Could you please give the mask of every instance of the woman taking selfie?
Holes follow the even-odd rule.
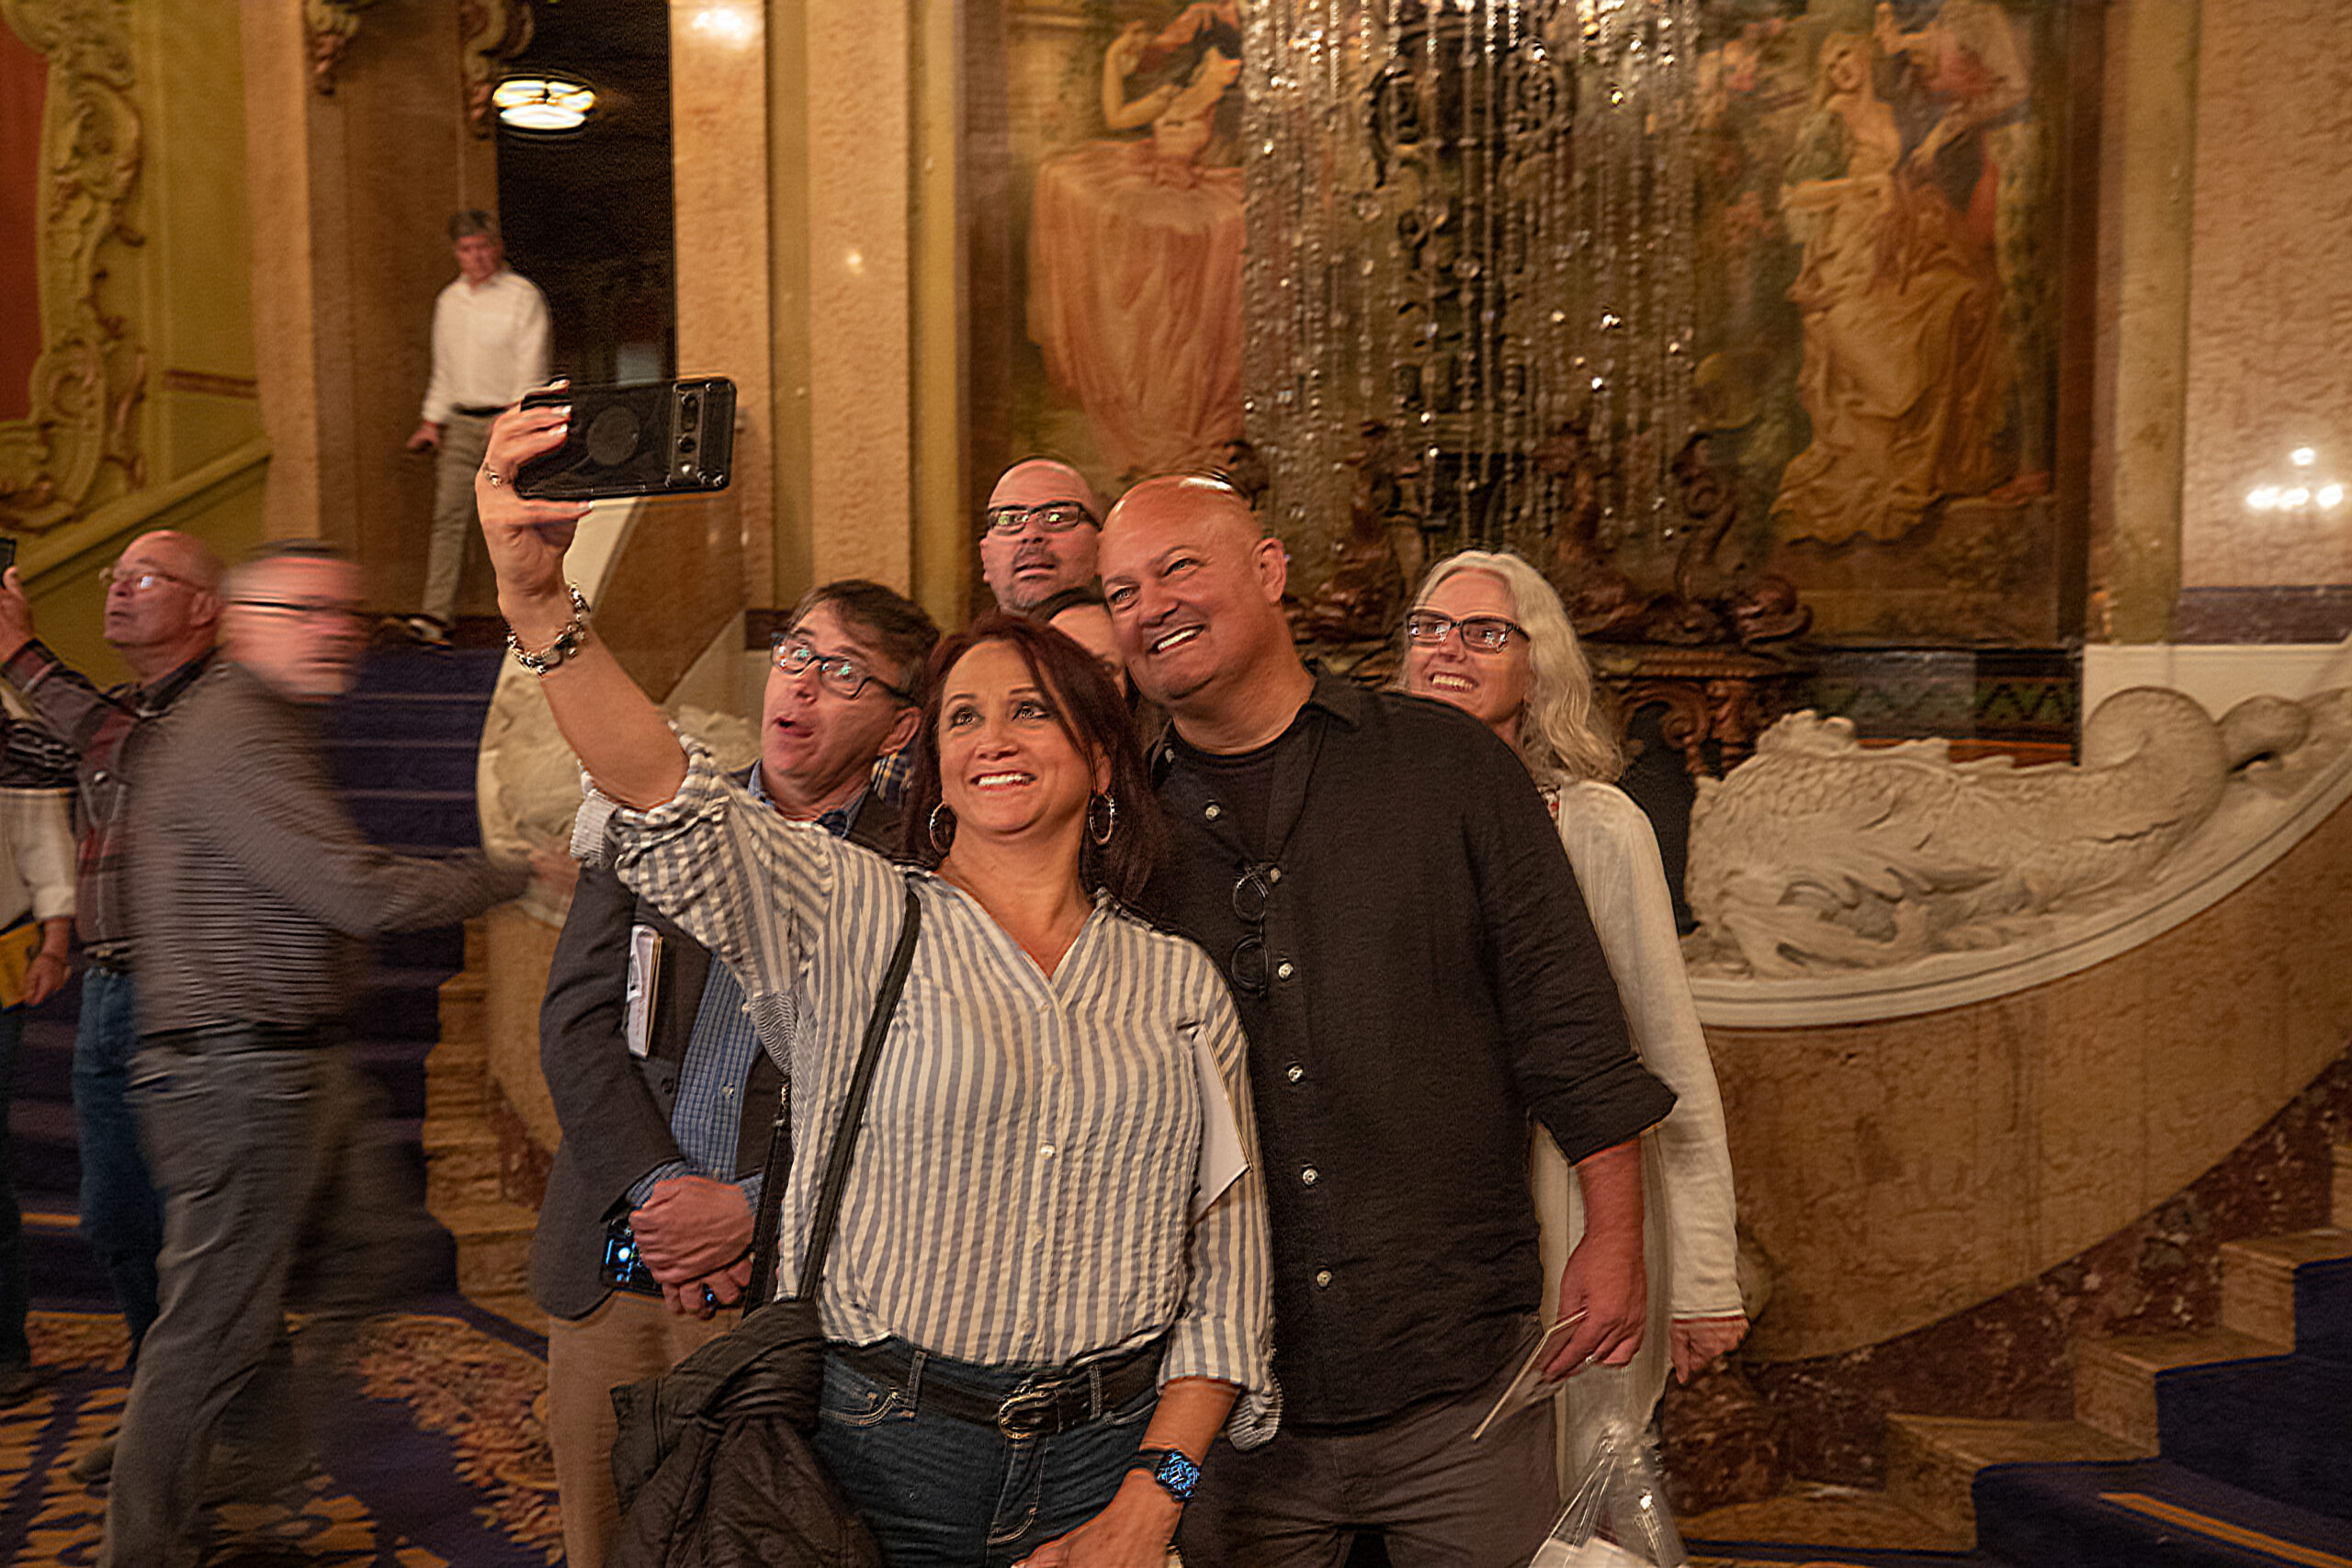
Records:
[[[567,410],[532,408],[499,419],[476,487],[484,532],[517,649],[532,654],[558,725],[615,813],[618,874],[738,972],[763,1040],[792,1039],[796,1158],[783,1195],[782,1287],[787,1291],[849,1075],[912,891],[922,915],[912,964],[880,1056],[820,1296],[829,1349],[815,1448],[892,1564],[1162,1563],[1195,1462],[1222,1427],[1246,1444],[1272,1435],[1266,1224],[1258,1173],[1214,1149],[1256,1159],[1239,1025],[1213,965],[1194,947],[1148,927],[1122,906],[1148,874],[1160,834],[1121,703],[1091,659],[1065,637],[1021,619],[991,617],[938,648],[922,713],[928,735],[907,807],[915,870],[776,816],[676,737],[594,633],[560,571],[582,505],[519,498],[510,483],[516,464],[561,444]]]
[[[1454,705],[1482,721],[1520,754],[1553,813],[1617,987],[1638,1055],[1678,1095],[1673,1111],[1644,1139],[1645,1245],[1651,1321],[1639,1355],[1625,1368],[1589,1367],[1569,1383],[1570,1429],[1562,1461],[1579,1464],[1603,1420],[1615,1414],[1644,1428],[1663,1390],[1668,1360],[1682,1382],[1738,1344],[1747,1328],[1736,1281],[1733,1186],[1719,1092],[1689,988],[1656,837],[1641,809],[1612,783],[1623,766],[1620,750],[1595,703],[1591,674],[1557,595],[1529,563],[1513,555],[1466,551],[1432,567],[1406,621],[1405,689]],[[1551,1242],[1572,1244],[1577,1224],[1569,1170],[1544,1140],[1535,1165],[1538,1203]]]

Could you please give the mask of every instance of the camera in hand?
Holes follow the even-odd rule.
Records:
[[[522,407],[571,406],[567,440],[561,447],[520,465],[513,481],[517,493],[533,499],[572,500],[718,491],[729,483],[736,389],[728,378],[704,378],[670,382],[653,381],[545,389],[525,395]]]
[[[636,1293],[659,1297],[662,1289],[643,1261],[628,1222],[624,1216],[608,1219],[600,1277],[605,1285]]]

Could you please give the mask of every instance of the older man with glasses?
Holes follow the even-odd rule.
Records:
[[[562,1131],[530,1257],[533,1294],[548,1314],[548,1419],[568,1561],[575,1568],[597,1568],[618,1522],[608,1458],[616,1429],[609,1391],[663,1371],[733,1325],[747,1281],[753,1223],[789,1040],[763,1040],[754,1032],[734,975],[670,921],[624,889],[609,869],[583,870],[556,953],[541,1016],[542,1066]],[[917,729],[922,672],[939,633],[922,609],[877,582],[845,579],[813,590],[774,644],[763,704],[761,759],[744,783],[780,814],[892,854],[899,851],[899,816],[868,784],[876,758],[904,747]]]
[[[130,804],[130,917],[140,955],[140,1050],[131,1068],[131,1100],[164,1201],[161,1314],[148,1333],[128,1400],[110,1490],[102,1563],[168,1568],[201,1560],[197,1509],[208,1489],[253,1499],[299,1477],[309,1460],[303,1416],[359,1316],[377,1309],[426,1233],[376,1111],[381,1094],[341,1040],[370,934],[452,924],[521,891],[526,870],[470,854],[440,860],[394,855],[366,840],[338,797],[319,751],[315,709],[351,686],[365,641],[356,566],[314,539],[277,542],[232,575],[222,598],[222,656],[195,682],[141,763],[151,773]],[[307,1311],[298,1347],[289,1355],[283,1312],[290,1303]]]
[[[72,1074],[81,1172],[80,1232],[105,1269],[130,1333],[131,1363],[160,1309],[156,1267],[163,1212],[128,1100],[129,1066],[138,1043],[123,843],[131,788],[158,725],[212,660],[220,609],[220,561],[203,541],[174,530],[141,535],[98,577],[103,598],[103,635],[130,665],[131,680],[102,690],[37,638],[29,604],[13,568],[0,582],[0,673],[25,696],[45,726],[74,750],[81,806],[76,885],[77,923],[85,958]],[[72,1467],[77,1480],[101,1480],[112,1462],[110,1438],[84,1451]]]
[[[1102,498],[1078,470],[1057,460],[1037,457],[1018,462],[1001,475],[989,498],[980,546],[983,576],[1001,607],[1024,615],[1058,592],[1091,582],[1095,579],[1099,530],[1104,509]]]

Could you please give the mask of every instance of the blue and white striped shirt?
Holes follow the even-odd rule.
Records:
[[[988,1365],[1056,1364],[1170,1334],[1161,1378],[1208,1377],[1243,1387],[1229,1429],[1244,1443],[1271,1436],[1275,1397],[1269,1370],[1268,1238],[1241,1031],[1222,981],[1199,949],[1102,901],[1050,977],[962,891],[761,807],[689,740],[690,771],[676,797],[649,811],[614,813],[619,875],[738,973],[763,1036],[793,1038],[797,1156],[785,1195],[786,1236],[805,1235],[846,1083],[912,887],[923,908],[922,935],[879,1063],[820,1300],[827,1334],[857,1344],[897,1336],[935,1353]],[[1194,1220],[1191,1212],[1204,1116],[1194,1041],[1215,1060],[1250,1167]],[[787,1247],[780,1285],[791,1289],[797,1262]]]

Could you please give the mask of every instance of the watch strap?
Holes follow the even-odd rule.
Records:
[[[1180,1451],[1163,1449],[1144,1449],[1138,1450],[1129,1468],[1144,1471],[1181,1505],[1189,1503],[1197,1486],[1201,1473],[1199,1464]]]

